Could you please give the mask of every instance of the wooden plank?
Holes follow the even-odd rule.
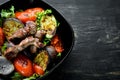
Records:
[[[50,4],[60,12],[68,21],[72,26],[74,30],[75,34],[75,40],[76,38],[75,45],[72,52],[68,58],[53,75],[54,75],[51,80],[81,80],[89,80],[98,79],[103,80],[103,79],[107,80],[108,79],[119,78],[118,75],[120,75],[119,70],[120,72],[120,1],[118,0],[58,0],[44,0]],[[58,78],[56,77],[54,76],[58,76]]]

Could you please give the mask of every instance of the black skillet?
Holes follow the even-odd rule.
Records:
[[[60,59],[56,61],[54,66],[50,68],[50,69],[47,75],[45,75],[41,78],[43,78],[47,76],[53,72],[53,70],[55,70],[67,57],[71,51],[73,47],[74,43],[74,33],[72,28],[69,24],[59,12],[58,12],[52,7],[47,3],[43,2],[45,1],[37,0],[22,0],[24,1],[18,0],[11,0],[6,2],[3,0],[5,3],[1,3],[0,7],[0,11],[2,9],[8,9],[12,6],[10,5],[14,5],[15,6],[15,10],[24,9],[22,10],[35,7],[41,7],[45,9],[52,9],[53,13],[58,21],[60,22],[60,25],[57,30],[57,34],[61,37],[63,43],[64,49],[64,50]]]

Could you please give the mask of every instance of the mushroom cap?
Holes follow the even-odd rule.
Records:
[[[2,56],[0,56],[0,74],[5,75],[7,75],[14,71],[14,67],[12,63],[4,57]]]

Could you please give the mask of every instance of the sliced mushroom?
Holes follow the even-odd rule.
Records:
[[[0,74],[3,75],[7,75],[13,72],[14,71],[14,67],[13,64],[4,57],[2,56],[0,56]]]

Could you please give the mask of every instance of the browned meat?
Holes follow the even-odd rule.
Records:
[[[37,52],[37,47],[35,46],[30,46],[30,51],[32,54]]]
[[[10,60],[11,59],[17,56],[17,54],[21,51],[22,51],[29,46],[33,45],[34,46],[38,48],[44,47],[44,43],[43,45],[41,42],[40,43],[38,38],[34,38],[31,36],[29,37],[28,37],[21,41],[20,44],[7,48],[5,52],[4,50],[4,54],[6,58]]]
[[[46,33],[46,31],[44,30],[38,30],[35,35],[35,37],[39,39],[39,41],[41,41],[43,37]]]
[[[12,36],[8,37],[8,40],[11,40],[15,38],[23,38],[27,36],[28,35],[34,35],[36,33],[37,29],[36,24],[32,21],[27,21],[26,23],[26,27],[20,29],[15,32]]]
[[[26,26],[25,30],[28,32],[27,35],[34,35],[35,34],[37,30],[36,23],[32,21],[28,21],[26,22]]]
[[[42,41],[43,36],[47,33],[46,32],[45,30],[38,30],[35,35],[35,37],[39,39],[39,41]],[[37,51],[37,47],[35,46],[31,46],[30,49],[31,54],[32,53],[36,53]]]

